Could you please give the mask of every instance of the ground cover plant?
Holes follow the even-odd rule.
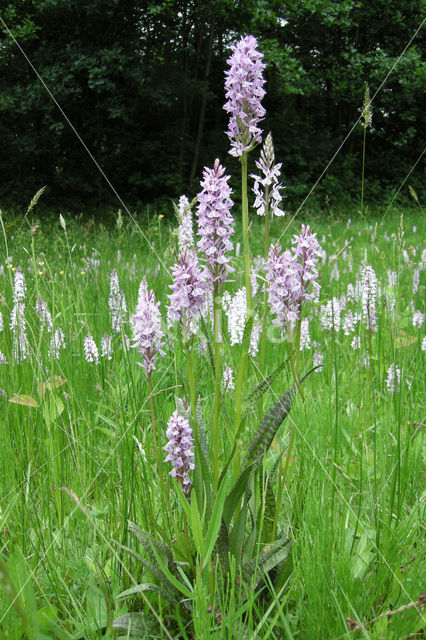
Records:
[[[61,215],[51,236],[35,218],[38,193],[18,227],[2,214],[0,388],[4,428],[1,433],[2,483],[1,631],[8,638],[93,638],[102,637],[226,638],[419,637],[424,631],[422,529],[423,366],[426,347],[424,327],[424,225],[420,209],[405,213],[389,210],[372,219],[363,200],[358,218],[285,217],[280,180],[281,165],[275,161],[272,135],[262,136],[263,63],[254,38],[248,36],[234,48],[226,78],[231,154],[241,159],[241,226],[234,221],[232,195],[224,165],[218,159],[205,169],[198,196],[191,204],[184,196],[176,203],[177,225],[158,216],[144,229],[118,215],[114,232],[96,225],[79,225]],[[248,154],[256,154],[256,173],[248,177]]]

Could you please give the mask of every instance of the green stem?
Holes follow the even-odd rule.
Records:
[[[290,366],[293,377],[295,381],[296,386],[298,390],[303,402],[305,402],[305,398],[299,380],[296,370],[294,360],[294,353],[292,341],[292,333],[290,329],[288,329],[289,356],[290,362]]]
[[[198,442],[198,427],[196,415],[196,388],[194,372],[193,356],[192,347],[192,340],[188,343],[186,343],[185,348],[187,363],[187,370],[189,387],[190,399],[190,408],[193,427],[196,442]]]
[[[218,290],[218,286],[215,282],[214,289],[214,353],[215,375],[214,414],[212,436],[212,450],[213,472],[214,488],[217,490],[219,479],[219,439],[218,435],[219,431],[220,393],[220,342],[221,338],[220,327],[220,310]]]
[[[247,184],[247,152],[241,157],[242,173],[242,218],[243,234],[244,256],[245,281],[247,305],[247,318],[251,317],[252,309],[251,278],[250,269],[250,252],[248,230],[248,207]]]
[[[363,217],[364,211],[364,185],[365,165],[365,159],[366,137],[366,131],[367,127],[365,125],[364,127],[363,145],[362,166],[361,188],[361,217]]]
[[[286,483],[287,475],[292,452],[292,449],[294,444],[295,434],[293,429],[290,429],[290,440],[287,452],[283,471],[281,481],[279,486],[276,504],[276,508],[274,516],[273,528],[272,533],[272,540],[276,540],[276,533],[278,520],[278,516],[280,509],[282,498],[283,490]]]
[[[268,294],[265,285],[264,294],[264,299],[262,328],[260,348],[259,359],[260,374],[264,375],[265,360],[267,323],[268,315]],[[269,253],[270,214],[269,207],[267,203],[265,210],[265,221],[264,254],[265,261],[267,260]],[[261,418],[263,414],[263,396],[261,396],[259,400],[259,418]],[[265,201],[268,203],[269,196],[269,186],[266,184],[265,191]]]

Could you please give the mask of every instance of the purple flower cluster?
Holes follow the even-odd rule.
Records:
[[[168,454],[163,462],[171,462],[173,467],[172,471],[170,471],[170,475],[177,478],[180,482],[184,493],[188,494],[191,489],[192,483],[188,473],[195,468],[194,461],[193,440],[192,431],[188,419],[180,415],[176,410],[169,419],[166,434],[168,441],[164,449]]]
[[[319,275],[316,266],[318,262],[319,252],[320,246],[317,240],[316,233],[310,233],[310,227],[302,224],[300,235],[295,234],[292,241],[293,251],[300,265],[300,275],[304,301],[309,301],[314,299],[318,293],[320,286],[317,281]],[[308,293],[308,289],[312,283],[312,293]]]
[[[206,276],[205,272],[200,269],[196,253],[193,251],[182,248],[179,254],[178,261],[172,268],[173,282],[170,286],[173,292],[169,295],[170,301],[170,306],[168,312],[168,316],[171,323],[182,320],[186,325],[186,330],[190,330],[189,324],[192,319],[196,319],[204,308],[206,303],[207,287]]]
[[[203,174],[203,179],[201,183],[202,190],[198,197],[197,215],[198,219],[198,233],[200,237],[197,246],[204,253],[209,266],[208,279],[212,282],[222,284],[233,269],[229,264],[230,258],[225,254],[233,248],[230,237],[233,232],[233,218],[230,212],[233,203],[230,197],[232,190],[228,184],[229,176],[223,176],[225,170],[216,158],[213,169],[205,168]]]
[[[164,336],[161,326],[161,317],[159,309],[159,302],[155,302],[155,296],[153,291],[149,291],[145,279],[140,283],[136,311],[132,318],[134,341],[133,347],[137,348],[140,354],[143,358],[143,363],[138,363],[146,368],[145,369],[148,374],[155,369],[155,360],[158,355],[164,355],[162,348],[165,344],[162,340]]]
[[[268,258],[265,265],[267,288],[271,312],[277,316],[273,321],[284,328],[288,325],[292,326],[299,316],[300,303],[302,296],[302,289],[300,275],[300,266],[296,258],[295,254],[286,249],[283,253],[279,242],[275,245],[271,245]]]
[[[241,38],[237,45],[233,47],[232,54],[227,61],[230,68],[225,73],[226,102],[224,108],[230,115],[230,119],[227,134],[231,141],[231,147],[230,154],[237,157],[242,156],[253,148],[256,143],[260,143],[262,131],[258,125],[265,115],[265,110],[260,103],[265,94],[263,73],[265,65],[262,61],[263,54],[257,50],[257,39],[252,35]]]
[[[292,251],[287,250],[283,252],[279,243],[270,247],[269,256],[265,265],[266,273],[267,288],[271,310],[278,317],[273,321],[284,327],[288,325],[292,326],[300,316],[300,309],[303,302],[313,300],[319,288],[317,281],[318,273],[316,266],[318,260],[319,246],[315,234],[309,234],[309,226],[302,225],[301,235],[294,235]],[[313,289],[312,293],[308,291],[312,283]]]

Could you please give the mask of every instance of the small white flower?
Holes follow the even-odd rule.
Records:
[[[389,393],[393,394],[397,390],[398,392],[400,385],[400,371],[398,367],[393,363],[389,368],[387,372],[387,378],[386,382],[387,388]]]
[[[92,363],[99,364],[99,354],[97,346],[91,334],[89,333],[84,340],[84,350],[85,358],[88,363]]]
[[[225,390],[226,391],[232,390],[235,389],[233,377],[233,371],[231,367],[227,366],[224,371],[223,374],[223,382]]]

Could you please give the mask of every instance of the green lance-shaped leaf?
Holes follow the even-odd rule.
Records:
[[[127,633],[126,638],[135,638],[135,634],[137,638],[147,637],[146,634],[152,634],[158,632],[158,621],[152,616],[146,616],[145,614],[138,612],[134,612],[123,615],[114,619],[111,627],[115,629],[125,630]]]
[[[200,443],[196,441],[195,446],[195,468],[193,472],[193,478],[192,493],[196,494],[197,503],[201,511],[204,515],[204,520],[208,522],[210,519],[213,502],[213,498],[210,479],[210,472],[206,456]]]
[[[286,359],[271,374],[260,383],[253,388],[245,399],[247,402],[251,402],[251,404],[255,404],[260,397],[268,390],[278,375],[283,369],[286,365],[289,359]]]
[[[163,543],[158,540],[149,533],[142,530],[135,524],[128,519],[128,527],[131,532],[138,538],[148,555],[150,556],[151,560],[155,561],[155,556],[152,551],[153,547],[159,552],[167,557],[168,562],[172,562],[173,558],[171,550]]]
[[[244,582],[248,582],[259,571],[259,579],[266,573],[274,568],[288,557],[291,549],[291,541],[287,537],[283,537],[266,546],[258,556],[245,563],[242,568],[242,578]],[[256,580],[257,585],[260,580]]]
[[[296,384],[294,384],[290,390],[286,391],[264,416],[257,432],[250,446],[245,458],[245,463],[249,464],[254,461],[259,462],[268,450],[277,431],[280,426],[289,413],[292,405],[292,402],[296,392]],[[314,367],[300,379],[299,377],[299,384],[303,382],[308,375],[318,367]]]
[[[264,519],[264,528],[263,535],[265,540],[271,539],[273,529],[274,515],[276,508],[276,504],[275,495],[273,490],[270,476],[268,476],[266,480],[265,496]]]
[[[139,562],[168,590],[172,593],[175,591],[175,587],[173,586],[172,582],[168,580],[163,571],[154,564],[149,560],[143,557],[132,549],[124,545],[119,544],[119,547],[125,551],[126,551]]]
[[[167,591],[156,585],[148,582],[136,585],[124,591],[117,596],[117,599],[122,599],[133,596],[143,594],[148,591],[157,593],[162,596],[165,601],[170,603],[174,605],[178,604],[178,602],[171,592]]]

